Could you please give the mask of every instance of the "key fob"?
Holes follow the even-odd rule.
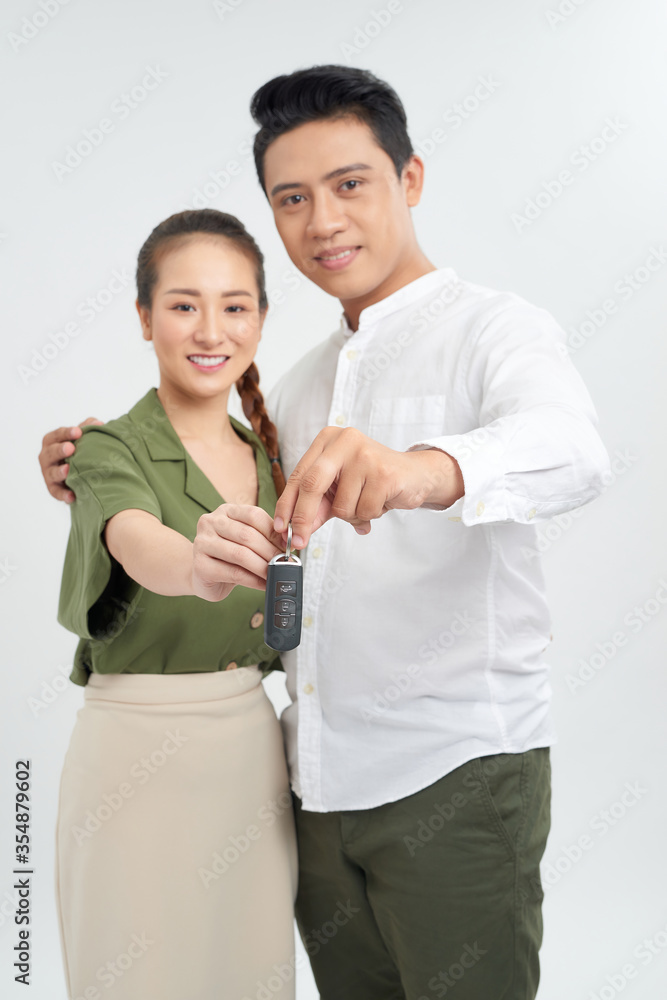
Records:
[[[272,558],[268,565],[265,604],[264,629],[264,641],[271,648],[278,651],[286,651],[295,648],[300,641],[302,618],[302,592],[303,570],[301,560],[296,556],[282,553]]]

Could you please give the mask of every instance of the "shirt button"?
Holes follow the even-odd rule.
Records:
[[[342,426],[346,421],[345,416],[341,414],[340,414],[336,417],[335,421],[337,425]]]
[[[235,661],[232,661],[227,665],[226,670],[232,670],[237,669],[238,665]]]
[[[263,613],[258,611],[251,617],[250,624],[253,629],[257,628],[263,624],[264,618]]]
[[[484,512],[485,508],[485,505],[483,501],[479,501],[476,508],[476,513],[478,517],[481,517]]]
[[[313,550],[312,554],[313,558],[319,559],[322,555],[323,551],[321,547],[317,547]]]
[[[313,622],[313,620],[311,616],[308,615],[303,618],[303,622],[302,623],[305,628],[308,628],[312,626]]]
[[[529,512],[527,516],[529,520],[533,519],[535,516],[537,512],[536,508],[532,508]]]
[[[303,688],[303,692],[306,694],[310,694],[314,692],[314,688],[312,684],[308,683],[306,684],[305,684]]]
[[[347,357],[349,360],[353,360],[357,358],[358,352],[354,349],[349,349],[347,352]]]

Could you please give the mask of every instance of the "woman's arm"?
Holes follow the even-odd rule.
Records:
[[[212,602],[223,600],[237,584],[263,591],[266,582],[267,562],[280,550],[280,538],[274,533],[272,517],[261,508],[244,505],[224,504],[212,512],[201,516],[197,525],[197,533],[194,542],[163,524],[151,513],[138,509],[126,509],[115,514],[105,524],[104,539],[110,553],[123,567],[128,576],[150,591],[165,596],[196,596]]]
[[[193,571],[193,544],[184,536],[161,523],[158,518],[146,511],[138,509],[125,509],[112,516],[105,524],[104,540],[110,553],[123,567],[128,576],[150,591],[165,596],[194,596],[192,575]]]

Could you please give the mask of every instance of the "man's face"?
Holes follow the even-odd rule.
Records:
[[[421,163],[414,156],[399,179],[390,157],[377,143],[370,127],[354,117],[349,118],[318,121],[302,125],[280,136],[266,150],[264,163],[266,189],[279,233],[290,257],[297,268],[325,291],[345,303],[357,300],[367,305],[386,296],[404,283],[400,279],[417,247],[409,208],[418,202],[421,191]]]

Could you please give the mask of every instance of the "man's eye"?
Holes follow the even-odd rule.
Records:
[[[361,182],[355,179],[350,180],[346,181],[341,184],[341,188],[348,190],[352,190],[356,189],[356,187],[360,186]]]
[[[296,194],[291,196],[287,196],[283,201],[282,205],[293,205],[301,203],[294,199],[303,199],[303,195],[300,194]]]

